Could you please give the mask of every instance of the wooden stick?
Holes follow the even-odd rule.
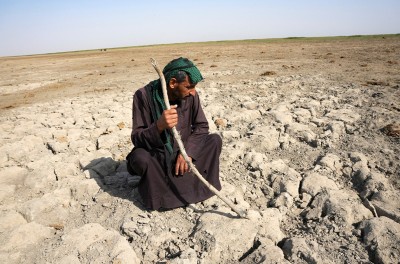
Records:
[[[221,194],[217,189],[204,179],[202,175],[200,174],[195,166],[189,158],[187,154],[182,141],[180,135],[176,129],[176,127],[173,127],[172,130],[173,135],[178,144],[181,153],[191,170],[198,178],[204,185],[208,187],[208,189],[216,195],[224,202],[235,212],[242,218],[247,218],[245,212],[238,210],[234,204],[228,199]],[[160,78],[163,94],[164,99],[167,109],[170,109],[170,105],[169,101],[166,87],[166,83],[164,75],[158,66],[156,61],[151,57],[151,63],[158,74]]]

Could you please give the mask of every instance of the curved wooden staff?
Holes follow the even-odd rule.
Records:
[[[245,212],[238,210],[234,204],[230,200],[225,197],[213,186],[206,180],[203,177],[189,158],[186,152],[182,141],[180,135],[176,129],[176,127],[173,127],[172,130],[173,135],[178,144],[181,153],[191,170],[198,178],[204,185],[208,187],[208,189],[216,195],[224,202],[235,212],[242,218],[247,218]],[[164,101],[167,109],[170,109],[170,105],[169,101],[166,87],[166,83],[164,75],[159,68],[155,59],[151,58],[151,63],[158,74],[160,78],[163,94]]]

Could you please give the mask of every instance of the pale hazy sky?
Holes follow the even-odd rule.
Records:
[[[166,0],[148,0],[144,1],[124,0],[0,0],[0,56],[36,54],[66,51],[157,44],[222,40],[271,38],[301,36],[326,36],[400,33],[400,0],[275,0],[202,0],[194,1]]]

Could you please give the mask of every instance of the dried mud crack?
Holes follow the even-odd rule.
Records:
[[[156,46],[17,58],[0,58],[0,126],[2,131],[0,141],[0,262],[5,263],[323,263],[396,263],[400,257],[400,210],[398,200],[400,189],[400,151],[398,134],[400,86],[400,36],[380,38],[339,38],[335,40],[288,39],[281,42],[251,41]],[[241,219],[216,197],[200,203],[163,212],[145,210],[136,189],[140,178],[127,173],[125,157],[132,147],[130,140],[132,95],[135,91],[157,77],[148,62],[150,57],[155,57],[161,65],[178,56],[184,56],[196,61],[205,78],[198,90],[212,132],[220,135],[223,140],[220,168],[223,194],[241,209],[248,211],[249,219]]]

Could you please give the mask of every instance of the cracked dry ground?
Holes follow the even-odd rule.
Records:
[[[2,263],[308,263],[397,263],[400,258],[399,152],[400,36],[297,39],[168,45],[9,58],[0,58],[0,125],[1,129],[0,150],[0,259]],[[149,62],[150,57],[156,58],[161,66],[179,55],[195,61],[206,79],[197,87],[212,131],[223,137],[223,150],[221,156],[221,178],[224,194],[241,208],[249,211],[249,219],[240,219],[217,198],[167,212],[147,211],[143,208],[135,187],[140,178],[127,174],[124,158],[130,150],[131,102],[133,92],[157,77]]]

